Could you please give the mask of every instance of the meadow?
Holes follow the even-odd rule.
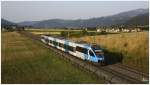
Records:
[[[120,53],[124,56],[123,57],[122,63],[129,66],[133,68],[141,71],[148,72],[149,66],[149,43],[148,45],[149,39],[149,32],[147,31],[143,32],[139,32],[127,33],[114,34],[102,35],[91,36],[87,36],[78,38],[73,38],[73,40],[82,40],[86,41],[90,43],[96,43],[102,47],[110,52],[115,53]]]
[[[62,32],[68,33],[69,31],[71,35],[69,36],[74,35],[72,36],[76,35],[75,36],[79,34],[81,34],[79,33],[83,31],[79,29],[59,29],[49,28],[51,29],[46,28],[36,29],[32,28],[28,29],[30,28],[24,30],[28,31],[26,32],[30,32],[36,35],[46,34],[55,35],[61,35]],[[89,30],[88,32],[90,33],[95,32],[97,31]]]
[[[22,35],[16,32],[2,32],[2,46],[1,69],[1,83],[6,84],[6,83],[17,84],[22,83],[20,84],[31,83],[46,83],[44,84],[51,83],[96,83],[104,83],[104,80],[100,78],[96,78],[98,77],[92,73],[87,71],[83,69],[81,69],[71,64],[71,62],[64,60],[61,59],[59,55],[56,54],[51,50],[43,46],[44,44],[33,40]]]
[[[32,28],[29,28],[25,29],[26,31],[33,32],[56,32],[67,31],[71,31],[69,30],[74,31],[80,31],[82,30],[77,30],[65,29],[61,29],[49,28],[51,29],[47,28],[43,28],[37,29]]]

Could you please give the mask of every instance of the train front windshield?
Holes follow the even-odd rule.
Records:
[[[100,51],[95,51],[96,56],[99,57],[100,57],[104,54],[102,50],[98,50]]]
[[[97,45],[93,45],[92,48],[94,51],[97,57],[101,57],[104,53],[101,47]]]

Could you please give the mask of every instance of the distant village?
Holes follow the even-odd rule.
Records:
[[[127,27],[120,25],[122,26],[101,26],[93,27],[89,27],[75,28],[71,28],[74,29],[83,29],[89,31],[87,30],[91,30],[95,31],[96,29],[96,32],[108,32],[112,33],[123,32],[137,32],[148,31],[149,30],[149,26],[148,25],[144,26],[125,26]],[[68,29],[72,29],[70,28],[68,27]]]
[[[98,26],[97,28],[96,26],[96,31],[99,32],[109,32],[113,33],[122,32],[140,32],[146,30],[142,28],[145,28],[143,27],[139,27],[141,26],[137,27],[126,27],[122,26],[118,27],[104,27]]]
[[[90,27],[61,27],[63,28],[58,27],[46,28],[41,28],[44,29],[59,29],[74,30],[84,30],[89,31],[90,30],[98,32],[108,32],[112,33],[123,32],[135,32],[148,31],[149,30],[149,26],[148,25],[144,26],[130,26],[126,27],[122,25],[118,26],[104,26]],[[2,30],[1,28],[2,32],[4,30],[13,31],[17,30],[18,31],[22,31],[26,29],[42,29],[40,28],[36,28],[29,26],[24,26],[13,25],[9,26],[2,26]]]

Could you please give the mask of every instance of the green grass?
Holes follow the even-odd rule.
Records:
[[[24,29],[27,31],[37,35],[42,34],[47,34],[56,35],[60,35],[62,31],[63,32],[70,32],[70,35],[75,36],[73,37],[79,36],[83,36],[81,35],[77,35],[82,33],[80,32],[83,30],[79,29],[81,30],[74,29],[76,30],[68,29],[60,29],[48,28],[50,29],[46,28],[42,29],[43,28],[39,29],[36,29],[32,28],[34,29],[31,28],[29,29]],[[95,33],[96,31],[97,30],[94,31],[88,30],[88,33],[91,34]]]
[[[87,71],[84,69],[80,69],[77,67],[73,65],[68,61],[64,60],[61,59],[59,55],[56,54],[50,50],[44,47],[42,43],[34,41],[26,37],[15,32],[3,32],[2,35],[2,45],[1,72],[1,82],[4,83],[104,83],[104,80],[100,79],[102,78],[97,78],[97,76],[92,73]]]
[[[35,28],[31,29],[25,29],[26,31],[33,32],[58,32],[67,31],[71,31],[68,29],[57,29],[51,28],[47,29],[49,28],[45,29],[47,28],[41,29],[43,28],[39,29],[33,29]],[[82,31],[80,30],[70,30],[73,31]]]
[[[37,32],[36,31],[30,32],[30,33],[37,35],[45,34],[56,35],[60,35],[61,33],[61,32],[49,31],[50,32],[38,31]]]

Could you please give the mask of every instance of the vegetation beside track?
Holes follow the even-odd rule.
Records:
[[[27,32],[30,32],[36,35],[46,34],[47,35],[54,35],[64,37],[79,37],[88,36],[97,35],[112,34],[117,34],[115,33],[101,32],[96,32],[96,30],[91,31],[93,30],[89,30],[87,31],[86,29],[80,30],[64,29],[26,29]]]
[[[2,49],[1,72],[1,80],[2,78],[1,82],[4,83],[104,83],[104,80],[99,78],[97,78],[97,76],[90,72],[86,71],[83,68],[82,70],[77,68],[68,61],[62,60],[59,55],[56,54],[52,51],[44,47],[42,43],[31,40],[31,39],[19,34],[20,33],[14,32],[2,32]]]
[[[149,65],[149,60],[148,51],[149,53],[148,46],[148,31],[139,32],[123,33],[107,33],[103,32],[99,33],[95,31],[76,30],[64,30],[58,29],[56,30],[52,29],[48,29],[43,31],[43,29],[39,29],[38,31],[40,34],[40,32],[44,34],[46,31],[50,31],[57,34],[58,35],[63,36],[68,38],[68,37],[75,40],[83,40],[92,43],[96,43],[100,45],[108,51],[111,53],[106,55],[114,57],[117,56],[121,54],[123,57],[122,63],[129,66],[133,68],[141,71],[146,72],[148,73]],[[31,32],[37,32],[37,30],[35,29],[32,29],[27,31]],[[58,33],[59,31],[59,35]],[[108,53],[107,51],[106,53]]]
[[[128,33],[124,33],[109,35],[111,34],[105,35],[89,36],[81,37],[80,39],[84,40],[85,41],[92,43],[96,43],[100,45],[104,48],[108,50],[110,53],[111,51],[111,55],[110,55],[107,57],[111,56],[118,57],[112,54],[119,53],[120,53],[124,56],[123,57],[122,63],[129,66],[139,70],[142,71],[147,72],[148,74],[149,70],[148,71],[149,67],[149,49],[148,51],[149,46],[148,42],[149,38],[148,33],[149,35],[148,31],[146,32],[138,32]],[[75,40],[79,40],[79,39],[80,38],[73,38]]]

